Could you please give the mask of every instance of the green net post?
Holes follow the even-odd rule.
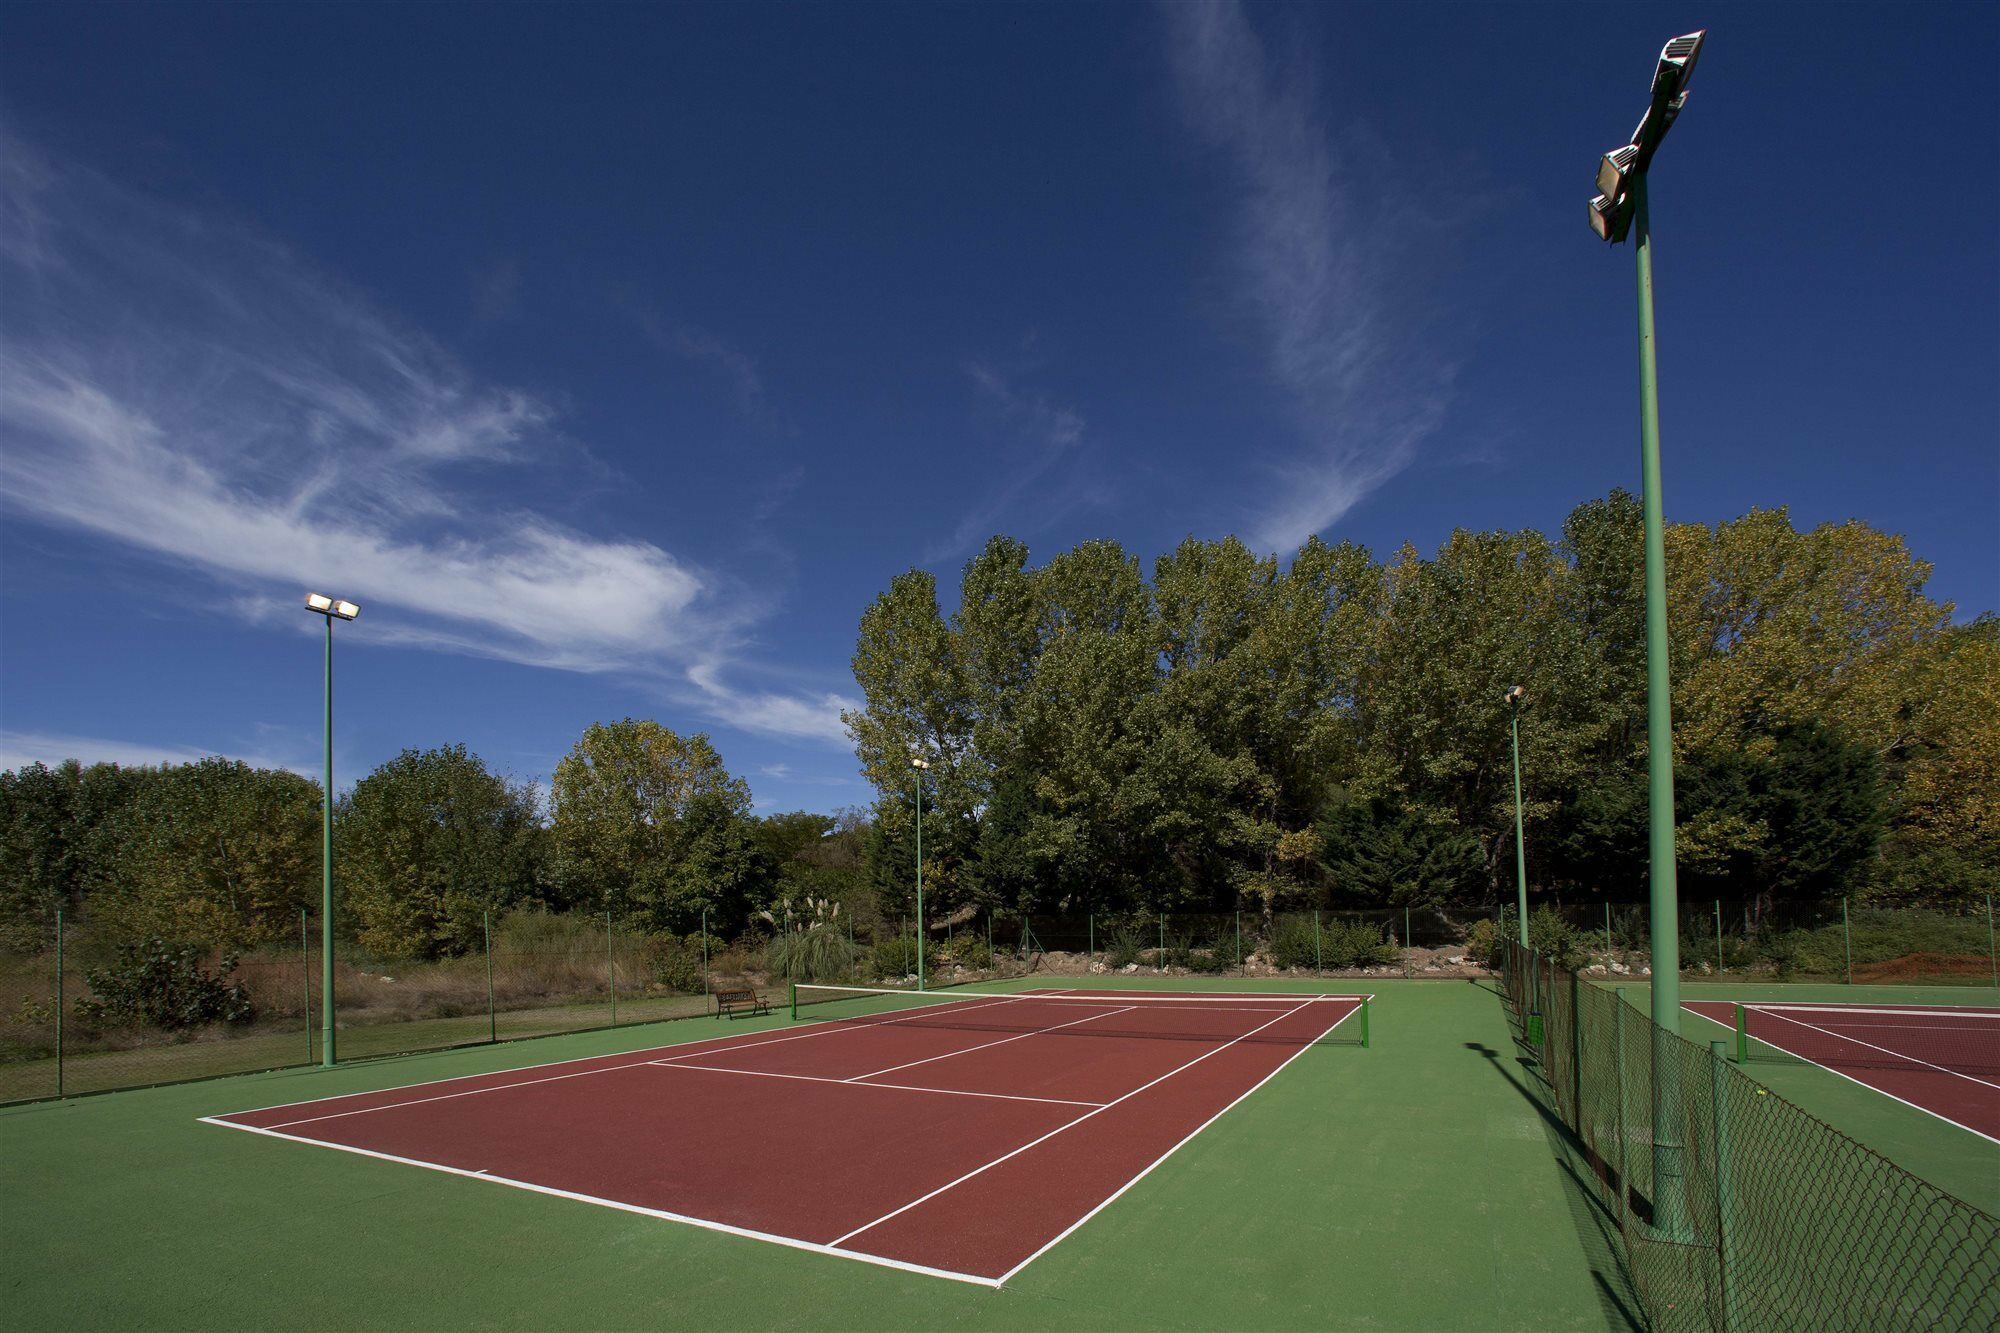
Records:
[[[790,1012],[792,1021],[796,1022],[798,1018],[798,1006],[797,983],[793,981],[790,985]]]
[[[1321,936],[1321,912],[1316,908],[1313,914],[1315,956],[1315,972],[1323,971]]]
[[[607,909],[606,919],[607,968],[610,996],[610,1023],[615,1026],[617,1022],[617,1001],[615,956],[612,932],[612,913]]]
[[[1846,981],[1850,986],[1853,982],[1851,931],[1847,897],[1842,897],[1843,936],[1846,964]]]
[[[1367,997],[1363,997],[1360,1008],[1360,1025],[1361,1045],[1363,1049],[1369,1049],[1371,1045],[1370,1024],[1370,1001]]]
[[[1748,1063],[1747,1007],[1743,1004],[1738,1002],[1732,1006],[1734,1023],[1736,1062],[1740,1065]]]
[[[62,909],[58,908],[56,912],[56,986],[55,1009],[55,1050],[58,1099],[64,1094],[64,1071],[63,1012],[65,999],[63,950],[64,918]],[[308,1032],[310,1029],[310,1019],[308,1015]],[[310,1061],[310,1044],[307,1057]]]
[[[1724,964],[1722,930],[1722,918],[1720,908],[1720,900],[1716,899],[1714,905],[1714,910],[1716,934],[1717,970],[1718,977],[1724,972]]]
[[[1716,1040],[1710,1042],[1711,1111],[1713,1123],[1713,1142],[1716,1254],[1720,1319],[1716,1327],[1726,1333],[1734,1328],[1731,1293],[1731,1200],[1729,1165],[1730,1149],[1725,1081],[1727,1077],[1724,1041]]]
[[[489,1012],[489,1042],[497,1042],[497,1017],[494,986],[490,910],[483,910],[482,918],[485,946],[486,984]]]
[[[301,908],[302,1013],[305,1036],[305,1060],[307,1064],[312,1064],[314,1051],[311,994],[311,968],[308,914],[306,908]]]

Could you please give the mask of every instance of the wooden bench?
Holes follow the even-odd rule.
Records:
[[[715,992],[716,1018],[727,1016],[732,1019],[739,1014],[759,1015],[771,1012],[769,1004],[752,989],[722,990]]]

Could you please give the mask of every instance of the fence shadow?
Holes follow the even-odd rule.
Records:
[[[1572,1224],[1589,1263],[1607,1321],[1614,1326],[1638,1332],[1647,1328],[1620,1236],[1618,1219],[1604,1206],[1586,1172],[1588,1168],[1584,1148],[1549,1103],[1539,1076],[1518,1076],[1500,1051],[1478,1042],[1466,1042],[1465,1047],[1485,1057],[1497,1073],[1536,1111],[1553,1158],[1559,1169]],[[1516,1054],[1514,1063],[1533,1070],[1533,1061]]]

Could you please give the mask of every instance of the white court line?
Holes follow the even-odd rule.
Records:
[[[1812,1005],[1788,1003],[1763,1003],[1742,1001],[1743,1006],[1755,1012],[1780,1012],[1791,1011],[1819,1014],[1831,1017],[1854,1015],[1870,1016],[1959,1018],[1980,1019],[2000,1023],[2000,1009],[1910,1008]]]
[[[1245,1099],[1260,1089],[1314,1044],[1323,1039],[1359,1010],[1357,1006],[1340,1016],[1310,1043],[1304,1044],[1283,1062],[1188,1134],[1090,1210],[1033,1253],[1002,1275],[999,1281],[1003,1284],[1024,1268],[1070,1235],[1119,1198],[1192,1140]]]
[[[857,1026],[843,1026],[837,1023],[824,1024],[811,1029],[765,1040],[740,1041],[738,1045],[706,1049],[658,1059],[645,1059],[658,1051],[680,1049],[675,1046],[655,1047],[629,1054],[637,1058],[625,1063],[541,1078],[493,1084],[483,1087],[429,1097],[409,1099],[279,1123],[271,1128],[278,1128],[499,1091],[596,1074],[614,1072],[718,1053],[718,1049],[724,1053],[780,1042],[900,1023],[921,1015],[914,1014],[907,1017]],[[238,1115],[259,1114],[263,1110],[286,1109],[337,1100],[380,1095],[374,1092],[359,1092],[312,1099],[249,1111],[229,1113]],[[494,1075],[459,1075],[380,1091],[393,1092],[489,1077]],[[578,1058],[522,1067],[518,1070],[495,1071],[502,1074],[610,1058],[600,1056]],[[988,1003],[955,1008],[952,1012],[964,1012],[1012,1001],[1014,996]],[[730,1036],[697,1039],[685,1045],[696,1046],[739,1039]],[[927,1015],[947,1006],[938,1006],[919,1013]]]
[[[707,1230],[934,1277],[998,1288],[999,1280],[953,1270],[932,1267],[855,1251],[837,1250],[828,1245],[691,1216],[490,1174],[488,1170],[474,1171],[347,1145],[280,1133],[272,1129],[241,1124],[216,1117],[200,1117],[201,1122],[298,1143],[327,1148],[404,1165],[413,1166],[574,1201],[595,1204],[630,1213],[686,1224]]]
[[[1789,1049],[1765,1038],[1752,1036],[1750,1039],[1777,1050],[1874,1093],[1880,1095],[1993,1143],[2000,1144],[2000,1139],[1960,1122],[1929,1107],[1908,1100],[1884,1089],[1855,1077],[1811,1057]],[[1731,1003],[1726,1001],[1683,1001],[1683,1006],[1689,1012],[1734,1034],[1734,1024],[1725,1022],[1688,1006],[1697,1003],[1724,1004]]]
[[[1925,1066],[1934,1070],[2000,1091],[2000,1084],[1939,1065],[1910,1054],[1885,1047],[1780,1013],[1772,1013],[1773,1016],[1823,1034],[1866,1047],[1891,1056]],[[1771,1012],[1752,1009],[1753,1012]]]
[[[952,1181],[830,1242],[836,1248],[857,1236],[916,1207],[1071,1128],[1116,1106],[1278,1022],[1305,1007],[1304,1003],[1206,1052],[1103,1105],[1082,1115],[999,1157],[995,1158]]]
[[[677,1062],[655,1061],[649,1063],[654,1067],[783,1079],[887,1090],[896,1090],[1075,1106],[1098,1107],[1105,1104],[1097,1102],[930,1087],[925,1086],[876,1083],[856,1083],[851,1079],[715,1066],[695,1065]]]
[[[995,1047],[1037,1035],[1041,1035],[1095,1020],[1133,1011],[1136,1006],[1124,1006],[1084,1017],[960,1049],[840,1080],[844,1082],[856,1083],[882,1075]]]

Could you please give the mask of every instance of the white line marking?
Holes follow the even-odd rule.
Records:
[[[1933,1007],[1876,1007],[1811,1005],[1791,1003],[1762,1003],[1745,1001],[1743,1006],[1754,1012],[1775,1012],[1794,1011],[1818,1014],[1830,1017],[1853,1015],[1871,1016],[1959,1018],[1982,1019],[2000,1023],[2000,1009],[1988,1010],[1960,1009]]]
[[[1987,1087],[2000,1090],[2000,1084],[1952,1069],[1904,1052],[1891,1049],[1814,1024],[1775,1012],[1772,1016],[1841,1040],[1868,1047],[1873,1050]]]
[[[1216,1121],[1275,1077],[1314,1044],[1323,1039],[1358,1011],[1358,1006],[1341,1015],[1311,1043],[1302,1046],[1278,1066],[1187,1135],[1111,1194],[1030,1255],[1001,1276],[1000,1281],[1003,1285],[1024,1268],[1070,1235],[1119,1198]]]
[[[1951,1118],[1929,1107],[1913,1102],[1810,1057],[1760,1037],[1751,1036],[1751,1040],[1784,1053],[1842,1079],[1958,1128],[1999,1145],[2000,1139]],[[1703,1019],[1734,1033],[1733,1024],[1688,1007],[1695,1003],[1726,1004],[1730,1001],[1683,1001],[1683,1007]]]
[[[959,1014],[1016,1002],[1033,997],[1023,995],[998,998],[979,1004],[945,1004],[922,1008],[898,1018],[874,1020],[865,1015],[847,1019],[834,1018],[802,1032],[792,1032],[762,1040],[747,1041],[738,1046],[726,1048],[731,1052],[808,1038],[829,1033],[845,1033],[865,1031],[912,1021],[944,1012]],[[711,1054],[714,1052],[692,1052],[691,1055]],[[683,1057],[670,1056],[662,1059],[671,1060]],[[912,994],[929,994],[925,992],[908,992]]]
[[[1204,1053],[1097,1108],[1082,1115],[999,1157],[995,1158],[952,1181],[830,1242],[837,1247],[865,1232],[912,1209],[1075,1126],[1155,1086],[1159,1083],[1223,1051],[1306,1007],[1302,1004]]]
[[[1080,1018],[960,1049],[840,1080],[846,1082],[860,1082],[886,1074],[991,1048],[1034,1036],[1041,1035],[1095,1020],[1133,1011],[1136,1006],[1123,1006]]]
[[[504,1084],[413,1099],[276,1123],[268,1128],[277,1129],[465,1097],[605,1073],[644,1068],[648,1062],[638,1062],[592,1070],[585,1070]]]
[[[655,1061],[650,1064],[655,1067],[784,1079],[888,1090],[896,1090],[1075,1106],[1098,1107],[1105,1104],[1097,1102],[909,1085],[878,1083],[856,1083],[852,1080],[792,1073],[689,1064],[677,1062]]]
[[[797,1249],[916,1273],[998,1289],[999,1280],[947,1269],[937,1268],[855,1251],[837,1250],[824,1244],[565,1190],[521,1180],[393,1155],[368,1149],[285,1134],[216,1117],[200,1117],[201,1122],[303,1144],[335,1150],[507,1186],[569,1200],[588,1203],[740,1237],[769,1242]]]

